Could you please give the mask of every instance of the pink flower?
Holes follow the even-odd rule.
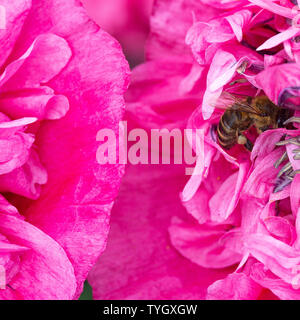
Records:
[[[144,60],[144,48],[146,39],[149,32],[149,20],[152,8],[153,0],[81,0],[88,12],[90,16],[97,24],[116,38],[121,43],[127,58],[134,66]]]
[[[184,184],[184,167],[152,165],[139,165],[137,166],[128,166],[123,180],[121,189],[112,213],[111,230],[107,248],[91,272],[88,279],[93,288],[93,299],[126,299],[200,299],[205,297],[207,286],[219,278],[223,278],[227,274],[223,271],[207,270],[196,265],[176,253],[169,240],[167,230],[173,214],[182,216],[186,214],[184,208],[181,204],[178,195]]]
[[[0,30],[1,45],[0,108],[0,190],[6,198],[0,196],[0,272],[5,273],[6,289],[0,291],[1,299],[77,299],[82,290],[82,285],[90,269],[105,247],[109,224],[110,211],[120,183],[124,168],[119,165],[98,166],[96,159],[97,144],[96,139],[97,131],[103,127],[117,130],[124,109],[123,94],[128,84],[128,66],[116,41],[90,21],[78,0],[67,1],[10,0],[2,2],[6,12],[5,29]]]
[[[145,189],[139,193],[136,189],[141,187],[140,177],[145,167],[129,168],[112,221],[112,238],[107,250],[91,273],[89,279],[94,288],[95,298],[104,299],[134,298],[169,299],[185,298],[232,299],[299,299],[299,255],[299,210],[300,206],[299,179],[299,89],[297,47],[297,28],[288,26],[296,15],[293,9],[294,4],[284,0],[278,4],[272,1],[242,1],[238,6],[232,1],[160,1],[156,2],[148,50],[148,61],[134,70],[132,84],[127,96],[129,118],[137,125],[149,128],[185,128],[200,129],[198,136],[190,142],[198,156],[195,173],[190,177],[178,174],[174,168],[168,168],[179,176],[175,181],[161,173],[152,174],[151,182],[145,177]],[[218,142],[215,129],[225,111],[216,108],[224,91],[253,97],[264,93],[276,104],[294,113],[289,126],[281,124],[282,128],[274,128],[259,135],[253,128],[246,133],[254,145],[252,152],[248,152],[243,145],[236,145],[229,150],[224,150]],[[166,233],[168,227],[172,248],[166,251]],[[127,221],[124,214],[132,211],[132,217]],[[135,213],[135,207],[140,200],[141,208]],[[189,214],[178,203],[178,196]],[[174,248],[180,253],[181,257],[174,255]],[[156,188],[161,188],[155,195],[151,194]],[[101,282],[108,275],[110,282]],[[130,201],[129,194],[133,194],[135,200]],[[112,261],[121,256],[117,264]],[[213,283],[219,272],[220,278]],[[156,219],[167,219],[158,223]],[[197,142],[202,146],[196,149]]]

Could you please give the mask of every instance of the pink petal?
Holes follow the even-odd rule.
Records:
[[[290,28],[278,34],[269,39],[263,44],[257,48],[257,51],[265,50],[273,48],[287,40],[288,40],[295,36],[299,33],[299,30],[296,28]]]
[[[248,175],[248,171],[250,167],[250,162],[245,162],[240,164],[239,172],[231,175],[228,178],[216,192],[210,200],[209,205],[211,213],[211,217],[212,221],[218,222],[222,222],[228,219],[236,207],[238,203],[240,196],[241,192],[246,181]]]
[[[130,115],[137,122],[140,127],[146,126],[148,128],[166,128],[171,130],[174,128],[185,128],[187,120],[190,115],[200,102],[199,93],[199,80],[196,87],[197,89],[196,94],[194,91],[184,96],[177,89],[182,86],[182,79],[188,75],[192,66],[185,63],[170,63],[163,60],[159,61],[148,62],[134,69],[132,76],[132,82],[129,90],[126,95],[127,104]]]
[[[289,284],[276,277],[270,272],[266,271],[262,263],[257,263],[252,266],[250,275],[253,280],[258,283],[265,288],[267,288],[270,290],[282,300],[300,300],[300,290],[295,289]]]
[[[269,130],[268,130],[259,135],[255,142],[253,149],[251,153],[251,160],[253,161],[257,158],[264,158],[274,150],[276,146],[276,143],[279,142],[283,135],[287,133],[287,130],[282,128],[283,129]]]
[[[16,216],[18,217],[22,217],[19,214],[17,209],[13,206],[1,195],[0,196],[0,211],[2,212],[6,212],[7,214],[11,214]]]
[[[42,185],[46,184],[48,178],[47,172],[41,163],[38,155],[36,151],[32,150],[26,163],[22,167],[18,168],[7,174],[0,176],[0,192],[10,192],[31,199],[37,199],[40,195]]]
[[[5,29],[0,30],[1,51],[0,60],[1,67],[10,54],[13,48],[13,46],[21,31],[25,20],[31,7],[31,0],[2,0],[1,5],[5,7],[6,13]]]
[[[197,191],[192,198],[188,201],[184,201],[185,199],[183,195],[182,198],[183,201],[182,203],[185,208],[186,208],[187,212],[193,216],[198,222],[198,223],[203,224],[209,221],[210,221],[210,210],[208,205],[210,199],[212,195],[212,193],[207,190],[204,185],[203,183],[197,190]]]
[[[238,41],[241,42],[243,37],[243,28],[247,26],[249,23],[252,17],[252,12],[248,10],[240,10],[240,11],[228,16],[225,18],[229,23]]]
[[[1,213],[0,216],[0,233],[6,235],[13,240],[16,245],[27,247],[29,249],[22,254],[22,259],[20,263],[20,269],[18,273],[10,282],[10,286],[5,290],[0,290],[0,298],[5,299],[71,299],[76,289],[76,281],[73,268],[65,252],[55,241],[35,227],[19,218]]]
[[[208,21],[212,18],[218,15],[219,11],[200,3],[189,0],[184,0],[184,2],[176,0],[171,2],[167,1],[154,2],[153,16],[151,18],[151,30],[150,37],[147,48],[147,57],[152,60],[158,58],[158,59],[170,57],[170,60],[190,62],[192,58],[189,49],[185,44],[184,38],[185,39],[187,31],[191,26],[193,22],[193,13],[196,21]]]
[[[204,121],[205,120],[209,119],[214,110],[214,104],[217,100],[221,94],[223,86],[231,79],[235,72],[236,68],[234,67],[237,61],[233,55],[225,51],[219,50],[214,57],[209,70],[207,77],[207,89],[203,98],[202,108]]]
[[[22,129],[17,131],[18,127],[22,128],[22,125],[25,124],[29,120],[24,118],[14,121],[8,122],[4,122],[0,123],[0,147],[3,151],[0,157],[0,175],[6,174],[11,172],[16,169],[24,165],[29,158],[30,150],[34,141],[34,136],[28,133],[24,133]]]
[[[299,92],[300,82],[299,78],[300,66],[295,63],[288,63],[279,65],[270,67],[264,71],[260,72],[256,77],[256,81],[259,86],[274,103],[280,106],[284,106],[288,101],[291,96],[299,96]],[[276,82],[272,81],[276,78]]]
[[[277,149],[272,152],[256,163],[254,169],[248,178],[247,182],[245,184],[243,192],[249,196],[266,201],[268,201],[269,194],[273,192],[276,180],[276,177],[279,171],[274,166],[275,162],[281,157],[283,153],[281,149]]]
[[[201,184],[204,173],[205,165],[205,154],[207,155],[207,153],[205,153],[204,145],[204,133],[202,130],[201,133],[196,133],[196,145],[197,143],[196,152],[198,157],[197,158],[196,165],[195,167],[192,175],[185,187],[182,193],[182,201],[186,202],[190,200],[194,195]],[[208,151],[208,157],[212,157],[213,153],[212,153]],[[193,142],[191,140],[190,145],[193,145]]]
[[[181,216],[186,214],[180,202],[178,195],[184,183],[183,168],[172,166],[128,166],[123,182],[118,199],[112,213],[111,230],[107,248],[90,274],[88,279],[93,288],[94,299],[203,299],[206,294],[206,287],[224,274],[223,270],[215,271],[201,268],[182,257],[173,249],[169,241],[167,231],[171,219],[174,214]]]
[[[285,7],[279,5],[273,2],[275,1],[271,0],[248,0],[252,3],[260,7],[279,15],[292,19],[294,16],[292,10]]]
[[[289,245],[293,244],[296,238],[296,232],[294,227],[288,220],[281,217],[274,217],[274,216],[266,219],[265,218],[263,222],[267,229],[270,234],[277,239],[284,242]]]
[[[299,252],[295,249],[280,241],[268,235],[256,234],[246,236],[244,241],[245,247],[255,258],[261,262],[276,275],[283,280],[288,283],[292,284],[293,280],[299,273],[298,266],[300,262],[299,257]]]
[[[233,273],[229,275],[224,279],[217,281],[208,288],[208,292],[207,297],[208,300],[256,300],[259,296],[261,292],[262,288],[260,286],[244,273]]]
[[[118,43],[88,19],[85,11],[79,1],[47,0],[43,1],[35,0],[16,50],[17,57],[42,33],[59,35],[64,41],[57,40],[59,45],[67,43],[72,50],[72,57],[58,75],[51,80],[52,75],[60,70],[50,68],[48,73],[40,72],[35,80],[50,80],[46,85],[53,89],[56,94],[65,96],[70,104],[70,109],[66,116],[60,120],[42,123],[38,132],[37,143],[40,158],[48,174],[48,182],[42,190],[40,198],[31,205],[26,213],[27,219],[54,239],[64,248],[74,268],[77,284],[75,299],[81,294],[83,282],[92,266],[105,247],[109,226],[109,217],[111,208],[119,187],[123,171],[123,165],[99,165],[95,156],[100,143],[96,141],[97,132],[103,128],[112,129],[118,138],[118,123],[122,119],[124,108],[123,95],[128,85],[129,68]],[[62,61],[67,62],[64,58],[68,57],[67,51],[57,51],[62,53],[58,66],[63,67]],[[51,37],[50,47],[55,50]],[[44,70],[48,66],[43,65]]]
[[[59,73],[67,64],[71,56],[71,50],[66,41],[66,40],[56,35],[50,33],[48,34],[39,35],[34,41],[32,50],[21,66],[13,76],[5,84],[2,90],[4,91],[14,90],[25,87],[30,88],[37,86],[42,83],[46,83]]]
[[[225,247],[220,241],[224,234],[230,229],[230,225],[203,225],[192,224],[186,223],[180,219],[175,217],[172,221],[171,227],[169,229],[171,240],[173,245],[183,256],[202,267],[209,268],[224,268],[232,265],[240,261],[241,255]]]
[[[230,53],[220,50],[216,54],[212,62],[208,76],[208,81],[207,85],[209,90],[213,92],[221,88],[231,80],[236,70],[235,66],[237,62],[236,58]]]
[[[41,120],[44,119],[52,119],[50,120],[58,119],[62,117],[66,114],[69,109],[69,101],[65,96],[61,95],[55,95],[53,91],[49,88],[45,87],[43,88],[22,90],[12,93],[14,94],[8,93],[0,95],[0,110],[11,117],[14,118],[33,116]]]

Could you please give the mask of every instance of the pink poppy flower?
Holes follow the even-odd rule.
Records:
[[[132,84],[127,96],[130,119],[134,119],[134,123],[146,128],[188,128],[201,130],[194,140],[190,141],[197,155],[194,174],[188,178],[182,173],[181,182],[173,181],[166,186],[168,179],[162,174],[152,175],[151,183],[146,179],[145,189],[138,193],[136,188],[144,188],[137,176],[143,175],[143,167],[129,168],[112,221],[112,236],[107,250],[90,274],[89,279],[94,288],[95,298],[104,299],[132,298],[173,299],[181,298],[218,299],[299,299],[299,209],[300,205],[299,182],[299,98],[297,47],[288,42],[295,42],[297,33],[294,26],[288,26],[295,17],[294,4],[282,0],[279,5],[273,1],[244,1],[238,4],[231,1],[161,1],[155,4],[152,27],[148,49],[148,62],[134,70]],[[225,111],[218,109],[223,91],[247,96],[266,95],[276,104],[294,113],[289,126],[279,122],[280,128],[271,128],[260,135],[253,128],[246,133],[248,139],[253,145],[252,153],[239,144],[225,151],[217,141],[216,127]],[[170,251],[165,250],[167,238],[156,238],[157,234],[166,236],[167,228],[170,236]],[[132,212],[132,218],[127,222],[122,211],[127,206],[126,213]],[[136,216],[133,208],[139,200],[142,204]],[[193,280],[189,279],[190,270],[187,266],[191,261],[193,268]],[[174,207],[179,197],[188,214],[184,212],[180,205]],[[218,273],[226,274],[213,283],[212,278],[218,277]],[[125,257],[118,263],[113,262],[125,253]],[[108,273],[110,282],[101,282]],[[161,188],[156,197],[151,191]],[[175,248],[181,256],[173,257]],[[158,217],[168,221],[156,223]],[[136,200],[130,201],[130,191]]]
[[[123,172],[123,167],[119,165],[98,166],[96,159],[98,143],[96,139],[97,131],[103,127],[118,131],[118,123],[123,115],[124,106],[123,95],[128,84],[128,65],[117,42],[89,20],[79,0],[66,1],[6,0],[0,3],[5,12],[2,22],[6,25],[0,32],[1,43],[0,108],[0,191],[3,195],[0,199],[0,253],[1,299],[77,299],[82,290],[83,283],[90,269],[105,247],[109,226],[109,215]]]
[[[115,37],[121,44],[127,58],[132,65],[135,65],[144,61],[144,47],[149,31],[149,20],[152,9],[153,0],[81,0],[91,18],[101,27]]]

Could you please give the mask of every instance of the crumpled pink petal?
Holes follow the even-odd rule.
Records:
[[[235,57],[231,53],[219,50],[213,58],[207,78],[207,89],[203,98],[202,107],[203,114],[204,120],[209,119],[212,114],[214,110],[214,104],[220,96],[222,92],[223,86],[229,82],[232,78],[235,73],[237,67],[237,61]]]
[[[42,185],[46,184],[48,180],[48,176],[47,171],[41,163],[38,154],[32,149],[26,163],[22,167],[18,168],[7,174],[0,176],[0,192],[9,192],[31,199],[37,199],[40,195]]]
[[[256,158],[259,162],[259,160],[264,158],[274,150],[275,148],[276,143],[279,142],[283,135],[287,133],[287,130],[283,128],[279,129],[273,130],[268,130],[259,135],[255,142],[253,149],[251,153],[251,159],[253,162]]]
[[[242,189],[246,181],[248,175],[248,171],[250,167],[250,162],[246,161],[240,164],[240,167],[238,172],[231,175],[227,179],[222,185],[216,192],[210,200],[209,205],[211,213],[211,221],[222,222],[228,219],[236,207],[238,203]]]
[[[191,261],[203,267],[210,268],[224,268],[232,265],[240,261],[241,255],[227,248],[219,243],[220,240],[228,230],[230,230],[231,226],[226,224],[217,226],[205,224],[201,225],[187,223],[176,217],[174,217],[169,229],[171,240],[173,245],[180,253]]]
[[[298,250],[270,236],[261,234],[252,234],[246,236],[243,242],[245,251],[249,251],[253,257],[264,264],[269,270],[287,283],[293,284],[295,277],[299,272],[298,268],[299,266],[299,254]]]
[[[27,125],[32,123],[37,120],[34,118],[24,118],[13,121],[7,120],[0,123],[0,147],[2,151],[0,157],[0,176],[9,173],[25,164],[29,157],[30,151],[34,141],[34,138],[32,134],[24,132]]]
[[[214,111],[224,87],[233,79],[236,74],[237,70],[241,65],[242,63],[247,62],[251,66],[257,68],[261,68],[262,64],[261,58],[254,52],[238,44],[229,44],[218,48],[216,52],[214,52],[213,58],[208,71],[206,90],[203,98],[202,107],[204,120],[209,119]],[[252,77],[248,75],[247,80],[250,81]]]
[[[268,96],[273,102],[280,106],[285,105],[288,100],[291,96],[299,96],[299,76],[300,66],[295,63],[289,63],[287,64],[283,64],[271,67],[259,73],[256,77],[256,82],[259,86]],[[272,79],[276,79],[276,82],[272,81]]]
[[[14,244],[23,246],[26,251],[18,253],[20,257],[19,266],[19,270],[9,283],[10,286],[0,292],[0,299],[71,299],[75,293],[76,287],[76,280],[73,267],[63,249],[52,239],[47,235],[32,225],[17,217],[4,213],[0,213],[0,234],[6,236],[12,240]],[[8,248],[11,255],[15,255],[13,248]],[[2,246],[0,243],[0,252],[2,252]],[[16,272],[16,270],[11,269],[10,272]]]
[[[215,52],[222,44],[235,39],[240,42],[242,41],[244,29],[248,26],[252,16],[252,11],[244,9],[220,18],[213,19],[207,22],[201,18],[200,22],[194,22],[193,26],[187,31],[186,42],[191,48],[195,58],[199,64],[210,63],[209,55],[207,53],[211,47]]]
[[[32,0],[2,0],[1,4],[6,8],[6,13],[5,29],[0,30],[1,51],[0,60],[0,66],[4,63],[10,54],[13,48],[13,46],[19,35],[22,29],[22,27],[26,19],[30,9]]]
[[[34,88],[51,80],[55,76],[60,73],[62,69],[66,66],[72,55],[71,49],[65,39],[54,34],[46,33],[37,36],[34,40],[30,52],[16,71],[2,86],[4,91],[15,90],[25,88]],[[49,68],[43,68],[46,64]]]
[[[16,96],[9,93],[3,94],[0,100],[0,109],[8,115],[13,118],[33,116],[41,120],[45,119],[54,120],[59,119],[64,116],[69,109],[69,102],[64,95],[55,95],[52,89],[46,87],[42,87],[37,89],[24,89],[19,91]]]
[[[192,58],[189,49],[185,44],[186,33],[193,23],[193,14],[196,21],[208,21],[218,15],[220,11],[211,7],[192,0],[178,0],[174,1],[160,1],[156,3],[154,13],[151,18],[151,31],[147,45],[147,59],[152,60],[161,59],[162,56],[172,61],[181,61],[192,62]]]
[[[287,219],[280,217],[272,216],[263,220],[263,222],[266,228],[271,235],[275,238],[289,245],[293,245],[295,241],[296,237],[296,231],[294,226]]]
[[[266,201],[267,201],[271,191],[272,193],[273,191],[278,171],[274,166],[275,162],[280,158],[283,153],[281,149],[277,149],[264,157],[263,160],[257,162],[252,172],[249,176],[244,186],[243,192],[249,196]]]
[[[17,209],[13,206],[1,195],[0,196],[0,210],[1,212],[5,212],[6,214],[10,214],[15,215],[19,217],[21,217],[20,216]]]
[[[265,270],[264,266],[260,263],[256,263],[251,267],[251,271],[250,276],[256,283],[258,283],[265,288],[267,288],[276,294],[280,299],[285,300],[300,300],[300,289],[295,289],[289,284],[276,277],[269,272]]]
[[[261,293],[262,287],[255,282],[250,277],[243,273],[233,273],[229,275],[224,279],[217,281],[208,288],[206,299],[211,300],[256,300]]]

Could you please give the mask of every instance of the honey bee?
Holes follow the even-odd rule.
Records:
[[[229,149],[238,144],[244,145],[247,150],[252,151],[253,145],[251,141],[245,136],[244,132],[248,130],[253,126],[254,126],[259,134],[271,128],[275,129],[280,128],[285,126],[285,122],[292,116],[291,110],[280,107],[276,105],[266,96],[258,96],[254,98],[248,96],[243,99],[239,99],[225,91],[223,95],[226,95],[225,99],[232,102],[231,103],[230,107],[226,109],[218,124],[217,129],[218,143],[225,149]]]

